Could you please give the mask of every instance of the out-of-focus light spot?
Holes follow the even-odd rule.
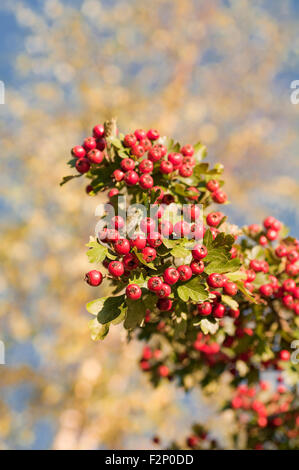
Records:
[[[101,3],[97,0],[85,0],[81,8],[82,13],[91,19],[93,19],[96,17],[100,17],[102,10]]]
[[[43,52],[45,48],[45,42],[43,38],[39,36],[31,36],[26,39],[25,44],[26,49],[29,54],[35,54]]]
[[[22,6],[18,6],[16,10],[16,18],[18,22],[22,25],[30,27],[34,26],[37,22],[37,18],[33,11],[28,8],[26,8]]]
[[[63,11],[63,7],[60,2],[59,2],[56,0],[48,0],[45,2],[44,9],[44,10],[47,16],[52,19],[57,18],[62,15]]]
[[[62,83],[67,83],[71,81],[73,79],[75,72],[73,68],[70,64],[66,63],[60,63],[55,66],[53,71],[56,78]]]

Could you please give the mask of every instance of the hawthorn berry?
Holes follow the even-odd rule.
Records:
[[[223,318],[225,314],[225,310],[226,310],[224,305],[220,303],[219,304],[215,304],[213,308],[213,314],[215,318]]]
[[[172,163],[168,161],[163,160],[160,165],[160,172],[163,174],[169,174],[173,172],[174,170]]]
[[[184,216],[186,216],[188,221],[194,221],[200,218],[201,212],[200,206],[198,205],[191,204],[184,208]]]
[[[85,139],[83,145],[86,151],[92,150],[97,148],[97,142],[95,138],[93,137],[89,137]]]
[[[192,255],[195,260],[200,260],[204,259],[207,255],[208,254],[208,250],[207,250],[206,246],[202,245],[195,245],[192,251]]]
[[[282,297],[282,301],[285,306],[286,307],[290,309],[292,309],[294,305],[294,299],[292,295],[286,295]]]
[[[205,266],[203,261],[192,261],[192,263],[190,265],[191,271],[192,269],[193,274],[200,274],[204,272]]]
[[[266,236],[262,235],[261,235],[259,239],[259,244],[262,246],[264,246],[268,244],[268,240]]]
[[[129,253],[130,254],[125,255],[123,259],[123,263],[125,268],[131,271],[137,268],[139,264],[139,261],[137,257],[133,254]]]
[[[118,195],[119,194],[119,190],[116,188],[112,188],[108,193],[108,197],[111,198]]]
[[[101,272],[96,270],[92,270],[85,274],[85,279],[88,284],[92,286],[98,286],[102,283],[103,277]]]
[[[180,176],[188,178],[186,177],[188,177],[192,176],[193,172],[193,170],[192,166],[184,164],[182,164],[179,168],[179,172]]]
[[[120,238],[120,239],[116,241],[114,245],[115,251],[119,254],[124,255],[129,253],[130,251],[130,243],[127,239],[123,238]]]
[[[132,147],[137,143],[137,139],[135,135],[133,134],[126,134],[124,138],[124,143],[125,147]]]
[[[157,276],[154,276],[149,279],[147,283],[147,286],[149,290],[155,292],[161,289],[163,282],[161,278]]]
[[[168,367],[165,365],[161,365],[160,367],[159,365],[158,371],[160,376],[163,377],[168,377],[170,372]]]
[[[149,129],[151,130],[148,130],[147,134],[147,138],[151,140],[155,140],[159,139],[160,135],[158,131],[154,129]]]
[[[183,146],[180,151],[182,155],[186,157],[193,156],[194,154],[194,149],[192,145],[188,144],[184,146]]]
[[[284,291],[293,293],[292,292],[296,289],[296,282],[292,279],[287,279],[283,282],[282,286],[284,290]]]
[[[179,221],[174,225],[173,230],[176,236],[180,238],[189,236],[190,230],[190,226],[187,221],[182,220],[180,221]]]
[[[278,232],[272,229],[268,229],[270,230],[267,230],[266,236],[269,241],[273,241],[277,239],[278,237]]]
[[[187,281],[190,279],[191,279],[193,273],[191,267],[187,265],[182,265],[178,267],[177,270],[179,274],[179,277],[181,281]]]
[[[93,131],[93,137],[97,138],[102,138],[104,136],[105,132],[104,126],[101,124],[94,126]]]
[[[81,146],[74,146],[71,151],[72,155],[76,158],[84,158],[86,155],[86,150]]]
[[[161,233],[164,237],[166,237],[170,236],[173,232],[173,225],[170,221],[166,220],[161,220],[161,221],[159,224],[159,229]]]
[[[237,319],[240,315],[240,310],[238,309],[234,309],[230,308],[228,312],[229,316],[235,319]]]
[[[145,139],[146,137],[146,131],[142,129],[136,129],[134,132],[134,134],[139,141]]]
[[[271,297],[273,294],[273,286],[270,284],[265,284],[261,286],[259,290],[262,295],[266,297]]]
[[[151,247],[155,248],[159,247],[162,243],[162,237],[160,233],[158,232],[152,232],[147,238],[147,242]]]
[[[146,245],[146,238],[144,234],[142,233],[137,233],[139,234],[134,234],[130,241],[131,248],[132,247],[136,247],[138,250],[142,250]]]
[[[139,180],[139,176],[138,175],[134,170],[129,170],[131,171],[127,171],[124,176],[124,180],[128,186],[133,186],[137,184]]]
[[[212,310],[212,304],[208,302],[204,302],[202,303],[197,305],[197,310],[198,314],[202,315],[203,316],[207,316],[211,314]]]
[[[165,298],[159,298],[157,304],[157,308],[161,311],[170,311],[172,309],[172,305],[173,303],[171,299]]]
[[[121,162],[121,167],[125,172],[136,169],[135,168],[135,161],[133,159],[129,158],[124,158]]]
[[[287,250],[286,246],[282,245],[280,245],[276,247],[275,252],[276,256],[280,258],[284,257],[288,254],[288,250]]]
[[[213,201],[219,204],[225,204],[223,203],[227,202],[227,196],[225,192],[219,189],[211,193]]]
[[[199,437],[195,435],[192,435],[188,437],[186,441],[188,447],[192,448],[191,449],[196,447],[198,445],[199,441]]]
[[[230,282],[226,281],[223,286],[224,290],[227,295],[234,296],[236,295],[238,291],[238,287],[234,282]]]
[[[77,158],[76,165],[75,163],[76,168],[79,173],[83,174],[88,172],[90,168],[90,163],[87,158],[79,158],[78,160]]]
[[[210,180],[209,180],[206,185],[207,189],[211,192],[217,191],[220,187],[220,185],[218,181],[214,179]]]
[[[143,174],[142,176],[141,174],[139,181],[139,185],[144,189],[150,189],[153,187],[154,181],[152,177],[148,174]]]
[[[137,300],[141,297],[142,293],[141,288],[136,284],[129,284],[126,289],[126,295],[129,299],[133,300]]]
[[[186,191],[188,192],[195,193],[192,195],[188,196],[188,199],[191,200],[198,200],[199,196],[199,190],[195,187],[189,186],[191,187],[188,187]]]
[[[111,261],[108,266],[108,270],[109,272],[112,276],[117,277],[122,276],[124,273],[124,265],[122,262],[118,261]]]
[[[139,145],[140,145],[144,148],[144,152],[148,152],[151,149],[152,145],[151,141],[147,138],[146,138],[139,140]]]
[[[290,263],[294,263],[299,260],[299,252],[296,250],[291,250],[287,255],[287,259]]]
[[[156,227],[156,224],[155,220],[149,217],[142,219],[140,223],[140,228],[144,233],[149,234],[155,231]]]
[[[224,286],[225,282],[225,278],[221,274],[217,273],[213,273],[208,276],[207,281],[208,285],[213,288],[221,288]]]
[[[148,159],[154,163],[155,162],[159,161],[162,157],[161,149],[158,147],[155,146],[151,148],[150,149],[148,152]]]
[[[290,357],[290,352],[286,350],[281,350],[279,353],[279,359],[283,361],[289,361]]]
[[[117,230],[113,228],[109,228],[107,231],[106,238],[107,241],[113,243],[114,243],[120,238],[120,234],[119,234],[118,230]]]
[[[87,194],[90,194],[93,190],[93,186],[91,185],[87,185],[85,189]]]
[[[180,168],[182,166],[183,162],[183,156],[179,153],[171,152],[173,153],[169,153],[167,158],[169,162],[171,162],[175,170]]]
[[[171,293],[171,288],[169,284],[163,283],[159,290],[156,291],[157,296],[160,298],[168,298]]]
[[[149,263],[153,261],[156,258],[157,254],[155,249],[151,247],[145,247],[142,251],[142,256],[145,262]]]
[[[118,215],[119,216],[116,216],[112,217],[111,222],[111,228],[115,228],[117,230],[124,228],[125,224],[123,217]]]
[[[97,138],[96,144],[96,148],[101,151],[103,151],[106,147],[106,140],[103,138],[99,138],[98,140]]]
[[[293,276],[297,276],[299,273],[299,266],[294,263],[295,264],[287,264],[285,270],[288,275]]]
[[[177,269],[173,267],[169,267],[164,271],[163,276],[165,283],[170,284],[170,285],[174,284],[179,280],[180,276],[180,275]]]
[[[276,219],[272,216],[268,216],[265,220],[264,218],[263,224],[266,229],[267,229],[271,228]]]
[[[116,169],[112,174],[113,178],[118,182],[122,181],[123,180],[125,175],[124,172],[119,169]]]
[[[141,173],[151,173],[153,171],[154,167],[153,162],[148,159],[145,159],[141,161],[138,168]]]
[[[145,149],[143,145],[137,144],[132,147],[131,148],[131,154],[137,157],[137,158],[141,158],[144,154],[145,153]]]
[[[213,212],[208,214],[206,220],[208,225],[212,227],[217,227],[222,219],[223,218],[223,214],[220,212]]]

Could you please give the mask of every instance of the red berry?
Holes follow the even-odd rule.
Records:
[[[285,306],[286,307],[290,309],[292,309],[294,305],[294,300],[292,295],[286,295],[282,297],[282,301]]]
[[[160,135],[158,131],[154,129],[150,129],[147,133],[147,138],[151,140],[155,140],[159,139]]]
[[[185,145],[185,146],[181,148],[181,151],[182,155],[187,156],[193,156],[194,152],[194,149],[192,145],[189,144]]]
[[[165,298],[160,298],[157,303],[157,308],[161,311],[170,311],[172,308],[172,303],[173,303],[171,299]]]
[[[160,172],[163,174],[169,174],[173,172],[174,170],[172,163],[168,161],[163,160],[160,165]]]
[[[168,157],[168,161],[172,163],[173,167],[175,170],[180,168],[182,166],[183,162],[183,156],[179,153],[178,153],[172,152],[174,153],[169,153],[167,159]]]
[[[227,200],[227,196],[225,192],[219,189],[213,192],[212,193],[212,197],[213,201],[220,204],[224,204]]]
[[[97,142],[95,138],[93,137],[89,137],[85,139],[83,145],[85,149],[87,151],[95,149],[97,146]]]
[[[145,159],[141,161],[138,168],[141,173],[151,173],[153,171],[154,165],[153,167],[153,162],[148,159]]]
[[[271,228],[272,229],[276,231],[277,232],[279,232],[281,230],[282,226],[281,222],[277,220],[275,220],[272,225]]]
[[[152,177],[148,174],[142,174],[139,180],[139,185],[144,189],[151,189],[153,186],[154,182]]]
[[[149,217],[142,219],[140,223],[140,227],[141,229],[144,233],[149,234],[155,231],[156,229],[156,224],[155,220]]]
[[[169,205],[174,202],[175,199],[173,195],[169,194],[165,194],[162,199],[162,203],[168,205]]]
[[[208,276],[207,281],[208,285],[213,288],[221,288],[224,286],[225,282],[225,277],[218,273],[213,273]]]
[[[250,269],[251,269],[256,272],[259,272],[263,271],[263,266],[260,260],[258,260],[254,259],[256,260],[251,260],[250,263]]]
[[[264,246],[268,244],[268,240],[267,240],[266,236],[262,235],[263,236],[260,236],[259,240],[259,244],[262,246]]]
[[[128,253],[130,254],[125,255],[123,259],[123,261],[125,268],[129,270],[133,270],[137,268],[139,264],[139,262],[136,256],[132,254]]]
[[[138,285],[134,284],[129,284],[126,289],[126,295],[129,299],[133,300],[137,300],[141,297],[142,293],[141,289]]]
[[[203,316],[207,316],[211,314],[212,310],[212,304],[208,302],[203,302],[205,303],[199,304],[197,306],[197,310],[199,314]]]
[[[88,284],[92,286],[99,286],[102,282],[103,278],[102,273],[96,270],[92,270],[85,274],[85,279]]]
[[[288,275],[293,276],[297,276],[299,273],[299,266],[295,264],[287,264],[285,270]]]
[[[103,151],[105,149],[106,145],[106,140],[103,138],[99,138],[97,141],[97,143],[96,148],[101,151]]]
[[[71,151],[72,155],[76,158],[84,158],[86,155],[86,150],[81,146],[74,146]]]
[[[268,216],[264,221],[263,223],[265,228],[267,229],[271,228],[273,223],[274,223],[276,219],[272,216]]]
[[[288,254],[288,250],[287,250],[286,246],[282,245],[279,245],[275,250],[275,252],[276,256],[280,258],[284,257]]]
[[[162,144],[156,144],[154,147],[160,150],[160,152],[163,159],[164,155],[165,157],[167,153],[167,148]]]
[[[224,284],[224,290],[226,294],[232,296],[236,295],[238,291],[238,287],[237,286],[234,282],[230,282],[226,281]]]
[[[112,188],[108,193],[108,197],[111,198],[118,195],[119,194],[119,190],[116,188]]]
[[[124,172],[118,169],[116,169],[112,174],[113,177],[117,182],[122,181],[125,175],[124,176]]]
[[[213,308],[213,313],[214,317],[219,318],[223,318],[223,317],[225,313],[225,307],[224,305],[219,303],[220,304],[216,304]]]
[[[137,143],[137,139],[135,135],[133,134],[126,134],[124,138],[124,145],[127,147],[132,147]]]
[[[159,224],[159,229],[161,233],[164,237],[169,237],[173,232],[173,225],[170,221],[164,220],[162,220]]]
[[[79,158],[78,160],[77,158],[76,165],[75,163],[76,168],[79,173],[83,174],[88,172],[90,168],[90,164],[87,158]]]
[[[108,268],[109,273],[113,276],[118,277],[123,275],[124,273],[124,264],[121,262],[117,261],[113,261],[109,263]]]
[[[281,350],[279,353],[279,359],[283,361],[289,361],[290,357],[290,355],[289,351],[285,350]]]
[[[162,243],[162,235],[158,232],[152,232],[149,236],[148,234],[147,240],[148,244],[152,247],[155,248],[159,247]]]
[[[141,140],[146,138],[146,131],[142,129],[138,129],[134,131],[134,134],[138,140]]]
[[[135,161],[133,159],[129,158],[124,158],[121,162],[121,168],[126,172],[132,170],[134,170],[135,166]]]
[[[150,247],[146,247],[141,251],[144,260],[148,263],[152,262],[156,257],[156,251],[154,248]]]
[[[183,221],[179,221],[174,225],[173,230],[176,236],[182,238],[182,237],[186,237],[189,235],[190,231],[190,226],[187,222],[182,220]]]
[[[131,247],[135,247],[139,250],[142,250],[146,245],[146,238],[144,234],[142,233],[137,233],[139,234],[134,234],[131,240],[130,241]]]
[[[196,275],[202,274],[203,270],[204,272],[204,266],[205,268],[203,261],[192,261],[190,265],[191,269],[193,274],[198,274]]]
[[[115,228],[117,230],[121,229],[125,226],[125,222],[123,218],[124,217],[119,216],[115,216],[111,218],[110,226],[111,228]]]
[[[251,235],[255,235],[261,232],[261,227],[257,224],[252,224],[248,226],[248,229]]]
[[[139,145],[140,145],[144,148],[144,152],[146,152],[150,150],[152,146],[152,145],[151,141],[147,138],[146,138],[139,140]]]
[[[194,448],[198,445],[199,441],[199,437],[195,435],[191,435],[193,436],[189,436],[186,441],[188,447],[193,448]]]
[[[151,148],[150,149],[148,152],[148,159],[153,162],[155,162],[159,161],[162,157],[161,149],[159,147],[155,146]]]
[[[203,259],[207,256],[208,252],[207,247],[203,245],[195,245],[192,251],[192,255],[195,260],[199,260]]]
[[[256,275],[255,271],[251,269],[252,270],[248,270],[246,271],[247,277],[246,281],[249,282],[253,282],[255,280],[256,276]]]
[[[166,269],[163,275],[163,276],[165,283],[170,284],[170,285],[174,284],[178,281],[180,277],[179,273],[177,269],[173,267],[170,267]]]
[[[196,165],[196,161],[194,157],[192,156],[188,156],[183,158],[183,164],[189,166],[194,167]]]
[[[296,288],[296,282],[292,279],[287,279],[283,282],[282,286],[284,290],[285,291],[289,292],[293,292]]]
[[[127,171],[124,176],[124,180],[128,186],[133,186],[137,184],[139,180],[139,176],[138,175],[134,170],[129,170],[131,171]]]
[[[90,194],[93,190],[93,189],[92,185],[87,185],[85,189],[87,194]]]
[[[278,233],[277,231],[273,229],[268,229],[270,230],[267,230],[266,236],[269,241],[273,241],[277,239],[278,237]]]
[[[238,318],[240,314],[240,310],[238,309],[229,309],[229,312],[228,312],[230,316],[231,317],[235,319],[237,319]]]
[[[156,291],[158,297],[161,298],[168,298],[171,293],[171,289],[170,285],[166,284],[167,283],[162,283],[162,285],[160,289]]]
[[[168,377],[169,375],[169,368],[167,366],[163,365],[161,365],[160,367],[159,365],[158,371],[160,376],[163,377]]]
[[[294,288],[292,293],[294,298],[297,299],[299,299],[299,287],[296,287]]]
[[[181,281],[187,281],[190,279],[191,279],[193,273],[191,267],[187,265],[180,265],[177,270],[179,273],[179,277]]]
[[[220,187],[220,185],[218,181],[214,179],[210,180],[209,180],[206,185],[207,189],[211,192],[217,191]]]
[[[297,250],[292,250],[287,254],[287,258],[290,263],[295,263],[298,259],[299,261],[299,252],[298,254]]]
[[[201,214],[201,209],[199,205],[196,205],[192,204],[185,207],[184,208],[184,215],[187,219],[189,221],[194,221],[200,218]]]
[[[213,212],[208,214],[206,220],[208,225],[212,227],[217,227],[222,219],[223,218],[223,214],[220,212]]]
[[[95,164],[99,164],[103,162],[104,157],[103,153],[99,150],[97,149],[93,149],[88,152],[87,157],[90,162]]]
[[[161,289],[162,285],[163,285],[163,281],[158,276],[154,276],[148,280],[147,286],[149,290],[155,292]]]
[[[144,155],[145,151],[144,146],[139,144],[139,145],[137,144],[132,147],[131,148],[131,154],[137,157],[137,158],[141,158]]]
[[[155,207],[155,212],[154,217],[158,219],[159,219],[163,216],[164,212],[164,208],[163,205],[161,205],[153,204],[157,207]]]
[[[192,176],[193,172],[193,170],[192,166],[184,164],[183,163],[181,167],[180,165],[179,172],[180,176],[188,178],[186,177],[188,177]]]
[[[199,194],[200,194],[198,189],[195,187],[189,186],[191,187],[188,187],[186,191],[193,193],[195,193],[194,195],[188,196],[188,199],[191,200],[198,200]]]
[[[266,297],[271,297],[273,294],[273,288],[271,284],[265,284],[261,286],[259,290],[262,295]]]
[[[114,247],[116,252],[122,255],[128,254],[130,251],[130,244],[128,240],[124,238],[121,238],[115,242]]]
[[[103,137],[105,133],[104,126],[100,124],[101,125],[96,125],[93,129],[93,135],[95,138],[99,138]]]

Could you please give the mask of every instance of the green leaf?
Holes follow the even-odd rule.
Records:
[[[178,258],[182,258],[184,259],[190,256],[191,252],[190,250],[180,247],[176,247],[172,249],[170,253],[173,257]]]
[[[87,255],[90,263],[99,263],[103,261],[106,257],[108,254],[108,248],[104,246],[96,241],[91,241],[85,246],[89,246],[89,250],[87,251]]]
[[[207,154],[207,150],[206,146],[201,143],[202,142],[197,142],[194,146],[194,156],[197,161],[200,161],[205,158]]]
[[[179,286],[177,290],[178,292],[179,297],[185,302],[186,302],[190,299],[194,301],[195,302],[203,301],[207,299],[208,299],[209,295],[205,288],[203,284],[202,285],[199,278],[194,278],[189,281],[183,285]]]
[[[86,304],[86,308],[88,312],[96,316],[103,307],[105,300],[109,297],[102,297],[89,302],[89,303]]]
[[[140,253],[138,252],[136,247],[134,247],[133,250],[134,253],[140,262],[144,265],[153,270],[156,270],[156,268],[154,264],[152,263],[147,263],[144,259],[142,253]]]
[[[179,338],[184,336],[186,332],[187,328],[187,314],[183,312],[178,318],[177,316],[175,320],[174,331],[174,338],[175,340]]]
[[[233,272],[239,270],[241,263],[239,259],[235,258],[233,259],[225,262],[222,260],[217,260],[213,261],[205,268],[205,272],[208,274],[215,273],[224,273]]]
[[[208,249],[212,247],[213,243],[213,236],[211,230],[207,229],[209,230],[206,230],[203,240],[204,245],[208,248]]]
[[[256,299],[245,287],[242,281],[235,281],[239,289],[245,296],[249,301],[256,304],[258,303]]]
[[[239,270],[233,273],[229,273],[227,274],[227,278],[231,281],[244,280],[247,278],[247,274],[244,272]]]
[[[122,305],[124,301],[125,297],[125,295],[122,295],[114,297],[109,297],[105,299],[101,309],[98,313],[97,318],[99,323],[104,324],[111,322],[117,318],[122,312]]]
[[[231,296],[226,295],[222,295],[221,298],[222,301],[232,309],[235,310],[239,308],[239,306],[238,302],[234,300]]]
[[[91,339],[94,341],[103,340],[107,335],[109,331],[109,324],[104,325],[100,325],[97,320],[98,319],[93,319],[95,320],[91,320],[88,324],[91,334]]]
[[[127,310],[124,325],[125,329],[132,329],[136,328],[136,326],[140,325],[145,316],[147,309],[153,310],[157,300],[153,294],[147,294],[145,289],[143,291],[143,296],[139,299],[135,301],[130,299],[126,299]]]
[[[210,334],[214,334],[218,331],[219,327],[219,321],[217,320],[213,322],[206,318],[204,319],[203,319],[199,322],[201,330],[205,335]]]
[[[147,285],[147,281],[144,277],[143,273],[138,273],[140,274],[134,274],[132,279],[130,276],[129,281],[130,284],[135,284],[139,286],[140,287],[146,287]]]
[[[69,181],[75,178],[81,177],[83,175],[79,174],[77,175],[71,175],[63,177],[62,182],[61,180],[60,186],[62,186],[68,182]]]
[[[224,249],[222,248],[210,248],[212,249],[208,249],[208,254],[204,260],[205,262],[206,263],[214,261],[225,263],[229,261],[229,260]]]

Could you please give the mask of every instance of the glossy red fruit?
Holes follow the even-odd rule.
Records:
[[[279,353],[279,359],[283,361],[289,361],[290,357],[291,356],[289,351],[285,350],[281,350]]]
[[[156,144],[154,147],[160,150],[160,152],[163,159],[164,155],[165,157],[167,153],[167,148],[162,144]]]
[[[228,313],[230,317],[235,318],[233,319],[237,319],[240,315],[240,310],[238,309],[229,309]]]
[[[193,273],[191,267],[187,265],[182,265],[178,267],[177,270],[179,274],[179,277],[181,281],[187,281],[190,279],[191,279]]]
[[[172,152],[173,153],[169,153],[167,158],[169,162],[171,162],[175,170],[181,167],[183,163],[183,157],[180,153]]]
[[[86,155],[86,150],[81,146],[74,146],[71,151],[72,155],[76,158],[84,158]]]
[[[102,273],[96,270],[92,270],[85,274],[85,279],[88,284],[92,286],[99,286],[102,282],[103,278]]]
[[[136,129],[134,132],[134,134],[138,140],[141,140],[146,138],[146,131],[142,129]]]
[[[287,258],[290,263],[294,263],[299,260],[299,253],[296,249],[292,250],[287,254]]]
[[[85,189],[87,194],[90,194],[93,190],[93,189],[92,185],[87,185]]]
[[[282,297],[282,301],[285,306],[286,307],[290,309],[292,309],[294,305],[294,300],[293,296],[289,294],[290,295],[286,295]]]
[[[161,377],[168,377],[170,372],[168,367],[165,365],[161,365],[160,367],[159,365],[158,372]]]
[[[157,303],[157,308],[161,311],[170,311],[172,309],[172,305],[173,303],[171,299],[165,298],[160,298]]]
[[[135,269],[138,267],[139,263],[139,261],[137,257],[133,254],[129,253],[130,254],[125,255],[123,259],[123,263],[125,268],[130,271]]]
[[[218,273],[213,273],[208,276],[207,281],[208,285],[213,288],[221,288],[223,287],[225,283],[225,279],[224,276]]]
[[[286,246],[282,245],[280,245],[276,247],[275,252],[276,256],[280,258],[284,257],[288,254],[288,250],[287,250]]]
[[[296,289],[296,282],[292,279],[287,279],[283,282],[282,286],[284,290],[284,291],[293,293],[292,292]]]
[[[191,449],[196,447],[198,445],[199,441],[199,437],[195,435],[192,435],[188,437],[186,441],[188,447],[192,448]]]
[[[143,189],[147,189],[147,190],[152,188],[154,184],[154,181],[152,177],[148,174],[145,174],[141,175],[139,180],[139,184]]]
[[[171,289],[170,285],[166,284],[167,283],[162,283],[162,285],[160,289],[156,291],[158,297],[161,298],[168,298],[171,293]]]
[[[262,295],[266,297],[271,297],[273,294],[273,286],[270,284],[265,284],[261,286],[260,286],[259,290],[261,294]]]
[[[191,204],[186,207],[184,207],[184,217],[187,218],[188,221],[192,221],[199,220],[201,215],[201,207],[198,205]]]
[[[265,237],[267,236],[261,235],[259,239],[259,244],[262,246],[266,246],[268,243],[268,239]]]
[[[119,190],[116,188],[112,188],[108,193],[108,197],[111,198],[118,195],[119,194]]]
[[[273,229],[268,229],[270,230],[267,230],[266,236],[269,241],[273,241],[277,239],[278,237],[278,233],[277,231]]]
[[[251,269],[256,272],[260,272],[263,271],[263,265],[261,261],[255,259],[250,261],[250,269]]]
[[[189,186],[191,187],[188,187],[186,191],[192,193],[196,193],[187,197],[189,198],[187,199],[192,200],[196,200],[194,201],[198,200],[199,194],[200,194],[199,190],[195,187]]]
[[[256,274],[254,270],[250,269],[251,270],[247,270],[246,273],[247,277],[246,281],[249,282],[253,282],[255,280],[256,276]]]
[[[144,154],[145,153],[145,149],[143,145],[139,144],[137,144],[132,147],[131,148],[131,154],[137,157],[137,158],[141,158]]]
[[[194,154],[194,149],[192,145],[188,144],[182,147],[180,153],[181,151],[182,155],[187,157],[195,155]]]
[[[156,258],[157,254],[155,249],[151,247],[146,247],[141,251],[142,255],[145,262],[149,263],[153,261]]]
[[[224,216],[223,215],[221,212],[213,212],[208,214],[206,220],[208,225],[212,227],[217,227]]]
[[[93,137],[97,138],[95,139],[102,138],[104,136],[105,132],[104,126],[101,124],[94,126],[93,131]]]
[[[227,200],[227,196],[225,192],[220,189],[217,189],[217,191],[212,192],[212,198],[214,202],[217,202],[217,204],[224,204]]]
[[[152,145],[151,141],[146,137],[147,138],[142,139],[139,141],[139,145],[142,145],[143,149],[144,147],[144,152],[148,152],[151,149]]]
[[[106,147],[106,142],[105,138],[99,138],[98,140],[97,138],[97,143],[96,148],[101,151],[103,151]]]
[[[238,286],[233,282],[226,281],[223,286],[224,290],[225,293],[230,296],[235,296],[237,294],[238,290]]]
[[[160,135],[158,131],[154,129],[149,129],[151,130],[148,130],[147,134],[147,138],[151,140],[155,140],[159,139]]]
[[[177,237],[181,238],[186,237],[189,235],[190,231],[190,226],[187,221],[181,220],[183,221],[179,221],[174,225],[173,230],[176,236]]]
[[[264,219],[263,223],[265,228],[268,229],[272,227],[272,225],[276,220],[273,216],[269,216],[265,219]]]
[[[173,267],[168,267],[164,272],[163,276],[164,280],[166,283],[171,285],[176,283],[179,279],[180,277],[179,273],[177,269]]]
[[[138,168],[141,173],[150,173],[152,172],[154,167],[153,162],[148,159],[145,159],[141,161]]]
[[[126,172],[135,169],[135,161],[133,159],[129,158],[123,158],[121,162],[121,166],[122,170]]]
[[[119,254],[124,255],[129,253],[130,251],[130,243],[127,239],[123,238],[121,238],[115,242],[114,247],[115,251]]]
[[[116,169],[112,174],[113,178],[118,182],[122,181],[123,180],[125,175],[124,172],[119,169]]]
[[[143,233],[149,234],[155,231],[156,231],[156,224],[155,220],[149,217],[145,217],[147,218],[142,219],[140,223],[140,227]]]
[[[109,273],[113,276],[116,277],[122,276],[124,273],[124,265],[122,262],[118,261],[113,261],[109,263],[108,268]]]
[[[299,273],[299,265],[294,263],[292,264],[287,264],[285,270],[286,273],[291,276],[297,276]]]
[[[111,218],[111,222],[110,224],[111,228],[116,228],[114,229],[119,230],[123,228],[124,228],[125,224],[123,217],[118,215]]]
[[[137,139],[135,135],[133,134],[126,134],[124,138],[124,143],[125,147],[132,147],[137,143]]]
[[[144,234],[143,233],[139,233],[133,235],[130,241],[130,244],[132,248],[135,247],[139,250],[142,250],[146,245],[146,238]]]
[[[150,247],[156,248],[160,246],[162,243],[162,235],[158,232],[152,232],[147,238],[147,243],[148,243]]]
[[[79,173],[83,174],[88,172],[90,168],[90,163],[87,158],[79,158],[78,160],[77,158],[76,165],[75,163],[76,168]]]
[[[148,152],[148,159],[154,163],[160,160],[162,157],[161,149],[159,147],[155,146],[151,148],[150,148]]]
[[[219,304],[214,305],[213,309],[213,313],[214,317],[219,318],[223,318],[225,314],[225,307],[224,305],[219,303]]]
[[[203,316],[207,316],[211,314],[212,310],[212,304],[208,302],[203,302],[205,303],[198,304],[197,307],[198,314]]]
[[[203,273],[205,266],[203,261],[192,261],[190,265],[191,269],[193,274],[197,274],[198,275]]]
[[[126,295],[129,299],[133,300],[137,300],[141,297],[142,293],[141,288],[136,284],[129,284],[126,289]]]
[[[92,150],[96,148],[97,146],[97,142],[95,138],[93,137],[89,137],[85,139],[83,145],[86,151]]]
[[[129,170],[131,171],[126,172],[124,176],[124,180],[128,186],[133,186],[137,184],[139,180],[139,176],[138,175],[134,170]]]
[[[161,221],[159,224],[159,229],[161,233],[164,237],[169,237],[173,232],[173,224],[169,221],[165,220],[161,220]]]
[[[163,282],[161,278],[157,276],[153,276],[155,277],[152,277],[148,280],[147,285],[148,289],[153,292],[156,292],[162,288]]]
[[[220,185],[218,181],[214,179],[210,180],[209,180],[206,185],[207,189],[211,192],[215,192],[216,191],[220,188]]]
[[[180,165],[179,172],[180,176],[187,178],[191,176],[192,176],[193,172],[193,167],[189,165],[184,164],[183,163],[181,167]]]
[[[192,251],[192,255],[195,260],[200,260],[204,259],[207,255],[208,254],[208,250],[207,250],[206,246],[197,244],[199,245],[195,245]]]
[[[160,165],[160,172],[163,174],[169,174],[173,172],[174,170],[174,168],[171,162],[164,160],[163,160]]]

